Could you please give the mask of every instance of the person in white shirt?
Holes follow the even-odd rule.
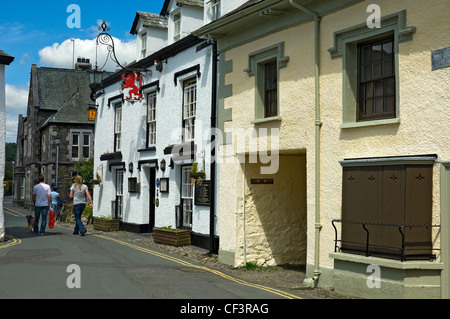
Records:
[[[40,230],[40,234],[44,236],[47,222],[47,218],[49,207],[53,207],[52,203],[51,190],[50,186],[45,183],[45,177],[41,175],[39,177],[39,183],[33,189],[33,200],[35,208],[35,219],[33,231],[37,234],[39,226],[39,220],[42,214],[42,218]]]

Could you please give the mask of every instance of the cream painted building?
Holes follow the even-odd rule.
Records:
[[[450,277],[448,241],[450,174],[450,146],[448,141],[450,113],[450,26],[448,22],[450,2],[438,0],[427,1],[413,0],[403,1],[253,0],[195,32],[198,36],[217,39],[220,58],[218,127],[223,134],[220,151],[218,203],[220,214],[220,239],[219,260],[236,267],[250,261],[264,265],[287,264],[306,264],[308,286],[332,286],[340,293],[368,298],[448,298]]]

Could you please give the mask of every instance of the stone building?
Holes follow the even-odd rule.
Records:
[[[72,177],[77,174],[73,164],[85,158],[93,157],[94,149],[94,137],[95,123],[88,121],[87,112],[88,104],[92,103],[90,98],[91,92],[89,85],[93,80],[89,60],[79,59],[74,69],[65,69],[38,67],[33,64],[31,70],[30,85],[27,112],[27,116],[20,115],[18,123],[17,149],[16,158],[14,204],[29,208],[33,208],[32,197],[32,188],[37,183],[37,179],[40,174],[44,175],[48,184],[52,186],[57,186],[62,198],[67,201],[69,197],[69,189],[72,182]],[[57,161],[59,168],[57,172]]]

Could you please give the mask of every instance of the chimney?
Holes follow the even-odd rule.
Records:
[[[77,62],[75,65],[75,70],[92,70],[92,66],[90,62],[90,59],[82,58],[79,57],[77,60]]]

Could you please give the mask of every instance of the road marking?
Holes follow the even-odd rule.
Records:
[[[5,209],[4,208],[4,212],[16,217],[22,217],[22,215],[20,215],[12,211]]]
[[[161,258],[175,262],[184,266],[189,267],[200,269],[214,274],[226,279],[237,283],[243,285],[255,288],[269,292],[280,296],[289,299],[302,299],[302,298],[286,292],[273,288],[267,287],[262,285],[250,283],[245,281],[225,274],[219,271],[202,266],[195,265],[186,261],[161,253],[155,251],[147,248],[142,247],[128,243],[112,238],[101,235],[94,235],[94,236],[108,240],[113,241],[121,245],[129,247]]]
[[[8,239],[8,242],[5,244],[0,244],[0,249],[5,249],[19,244],[23,242],[21,240],[9,235],[5,235],[6,239]],[[9,240],[12,240],[12,242],[9,242]]]

